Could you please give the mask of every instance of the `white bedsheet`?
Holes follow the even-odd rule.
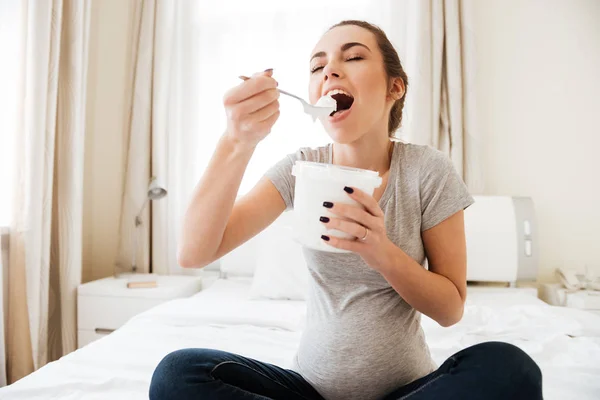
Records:
[[[289,366],[298,344],[305,317],[305,302],[296,301],[246,300],[251,286],[249,280],[219,280],[208,289],[191,298],[172,301],[137,316],[116,332],[52,363],[7,388],[0,389],[0,399],[148,399],[148,387],[154,368],[164,355],[179,348],[202,347],[222,349],[283,366]],[[504,293],[473,293],[469,295],[464,318],[459,324],[449,328],[442,328],[428,318],[423,317],[423,324],[434,359],[438,364],[457,351],[470,345],[491,340],[500,340],[515,344],[530,354],[541,367],[543,374],[545,399],[600,399],[600,317],[582,311],[552,307],[529,295],[507,291]]]

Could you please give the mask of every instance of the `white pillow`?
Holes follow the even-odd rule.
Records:
[[[293,212],[284,212],[277,220],[258,236],[256,263],[256,267],[249,298],[255,299],[262,298],[273,299],[306,300],[308,292],[309,272],[302,251],[302,246],[293,239],[292,231]]]

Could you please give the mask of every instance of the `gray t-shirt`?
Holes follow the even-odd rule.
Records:
[[[304,248],[304,255],[311,275],[307,305],[307,322],[294,362],[294,368],[326,399],[363,400],[376,399],[435,370],[420,322],[420,313],[403,300],[400,296],[380,274],[368,266],[359,255],[323,252]],[[447,156],[431,147],[395,142],[387,186],[379,203],[385,214],[385,222],[390,240],[425,268],[426,258],[421,233],[474,203],[473,199]],[[331,163],[331,145],[315,149],[305,148],[284,158],[266,173],[280,193],[288,209],[293,209],[295,177],[290,173],[295,160]]]

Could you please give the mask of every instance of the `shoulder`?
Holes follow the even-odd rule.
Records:
[[[296,152],[287,156],[293,161],[309,161],[313,162],[326,163],[328,158],[329,146],[328,144],[327,146],[317,147],[314,148],[306,147],[299,148]]]
[[[400,151],[400,156],[397,161],[402,164],[403,169],[409,170],[421,175],[427,175],[432,173],[436,174],[442,174],[450,172],[453,167],[452,161],[445,153],[430,146],[414,144],[403,142],[396,142],[396,150]]]
[[[296,161],[326,162],[328,151],[328,146],[313,148],[306,147],[300,148],[294,152],[288,154],[281,159],[267,171],[267,176],[273,180],[278,176],[291,176],[293,167]]]

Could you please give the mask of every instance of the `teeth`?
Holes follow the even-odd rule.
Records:
[[[344,94],[350,97],[354,97],[351,94],[343,90],[339,89],[333,89],[326,93],[327,96],[331,96],[335,94]]]

